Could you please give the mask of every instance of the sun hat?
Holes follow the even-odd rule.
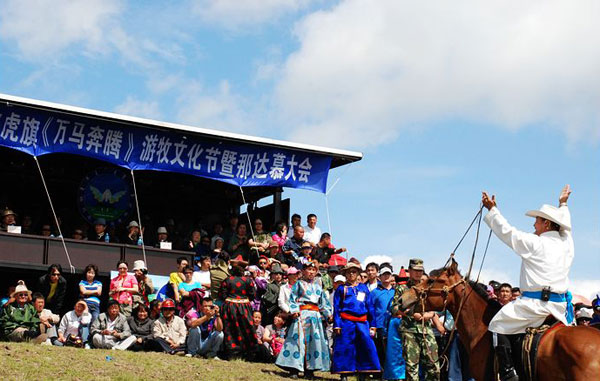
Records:
[[[147,270],[145,263],[143,260],[136,260],[135,262],[134,260],[134,265],[132,270],[134,271],[139,270]]]
[[[571,229],[570,221],[567,220],[562,210],[554,206],[546,204],[543,204],[539,210],[531,210],[526,212],[526,216],[533,217],[540,217],[553,222],[557,224],[566,229]]]
[[[2,211],[2,217],[9,216],[7,215],[12,215],[16,216],[16,213],[10,209],[6,208],[6,209]]]
[[[362,270],[360,265],[357,264],[353,262],[348,262],[347,264],[341,271],[342,274],[345,274],[348,270],[353,269],[353,268],[358,270],[359,273]]]
[[[130,222],[129,223],[127,227],[128,229],[134,227],[138,227],[139,229],[139,224],[134,220]]]
[[[10,297],[13,298],[18,294],[24,292],[26,292],[30,297],[32,293],[30,290],[27,289],[27,288],[24,281],[23,280],[19,280],[17,283],[17,285],[14,292],[12,293],[11,293]]]

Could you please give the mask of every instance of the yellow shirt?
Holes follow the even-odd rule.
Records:
[[[183,281],[179,275],[179,273],[177,272],[173,272],[170,274],[169,283],[173,284],[177,286]]]
[[[57,288],[58,282],[54,283],[50,283],[50,291],[46,299],[46,303],[47,302],[51,301],[55,293]]]

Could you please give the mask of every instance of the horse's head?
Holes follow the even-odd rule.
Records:
[[[413,286],[410,291],[403,294],[402,305],[408,308],[414,307],[416,311],[432,311],[430,310],[441,311],[455,303],[455,296],[453,292],[456,287],[460,285],[464,286],[465,280],[458,271],[458,263],[452,258],[450,264],[441,269],[431,271],[428,279],[422,280],[420,284]]]

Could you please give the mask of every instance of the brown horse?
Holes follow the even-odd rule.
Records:
[[[488,380],[496,380],[489,362],[493,360],[491,334],[488,330],[488,324],[500,307],[498,303],[488,301],[484,291],[479,289],[476,284],[463,278],[458,270],[458,265],[453,258],[450,266],[440,269],[436,275],[414,287],[403,295],[402,304],[404,308],[421,306],[424,310],[442,311],[445,307],[453,315],[461,342],[469,353],[471,374],[477,381]],[[537,379],[541,381],[576,380],[600,380],[600,330],[579,325],[578,327],[566,327],[550,330],[543,338],[539,346],[536,367]]]

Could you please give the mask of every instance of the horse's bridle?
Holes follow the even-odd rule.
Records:
[[[433,288],[436,278],[433,281],[427,288],[422,289],[416,285],[412,287],[417,294],[421,305],[422,312],[425,312],[425,301],[430,294],[439,294],[443,300],[443,307],[442,311],[445,317],[446,315],[448,295],[458,286],[466,284],[468,280],[464,277],[461,277],[461,279],[449,286],[444,285],[442,288]],[[443,359],[450,345],[456,329],[462,308],[466,299],[465,295],[466,287],[463,287],[463,296],[459,305],[457,315],[454,319],[454,323],[446,346],[439,357]],[[424,328],[422,333],[425,333]],[[424,319],[423,324],[424,326]]]
[[[440,288],[432,288],[435,282],[435,278],[429,287],[423,289],[417,286],[412,287],[418,295],[419,300],[423,302],[431,294],[438,294],[442,297],[444,304],[443,312],[445,312],[446,308],[447,301],[448,295],[452,292],[454,288],[462,284],[466,283],[466,279],[462,276],[461,279],[449,286],[444,286]]]

